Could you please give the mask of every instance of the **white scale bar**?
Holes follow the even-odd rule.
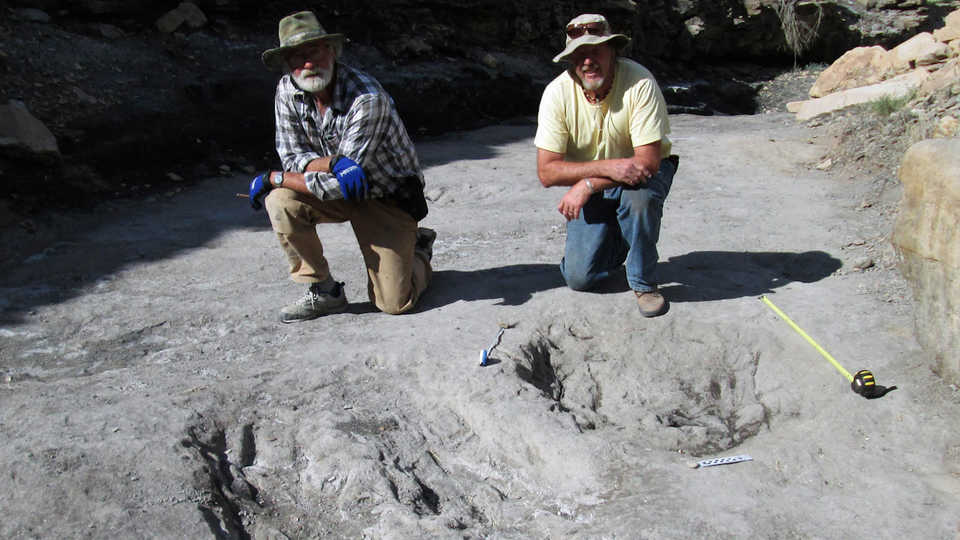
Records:
[[[743,454],[741,455],[703,460],[696,463],[696,468],[708,467],[735,463],[747,461],[751,461],[753,458],[749,455]]]

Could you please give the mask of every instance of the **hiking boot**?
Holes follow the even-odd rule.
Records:
[[[666,301],[662,295],[657,289],[652,291],[634,291],[637,298],[639,309],[641,313],[644,317],[654,317],[664,313],[667,305]]]
[[[436,231],[428,228],[420,227],[417,229],[415,250],[423,252],[427,257],[428,261],[432,260],[433,244],[437,236]]]
[[[324,290],[324,285],[319,283],[312,284],[305,295],[297,301],[281,309],[281,322],[290,323],[311,320],[324,315],[343,312],[346,308],[347,301],[343,288],[343,282],[334,282],[330,290]]]

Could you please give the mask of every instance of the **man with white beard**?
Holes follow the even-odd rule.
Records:
[[[283,72],[275,94],[276,148],[284,170],[269,171],[255,177],[249,185],[250,202],[255,211],[264,206],[288,261],[291,280],[310,285],[305,295],[280,311],[280,320],[288,324],[346,310],[347,302],[342,283],[333,280],[315,225],[350,221],[367,267],[369,300],[380,310],[394,315],[410,311],[428,286],[432,273],[430,263],[435,232],[416,225],[428,212],[423,192],[424,180],[415,149],[389,95],[372,76],[339,62],[345,36],[326,32],[313,12],[301,11],[279,21],[279,47],[265,51],[261,57],[266,67]]]
[[[566,246],[560,269],[570,289],[589,290],[624,264],[627,283],[634,292],[642,315],[649,318],[666,312],[668,308],[654,277],[658,257],[657,246],[664,202],[669,192],[679,159],[671,154],[670,129],[665,100],[652,74],[644,66],[617,54],[631,41],[626,35],[612,33],[605,16],[587,13],[573,18],[566,27],[566,47],[553,61],[570,63],[568,69],[548,84],[541,99],[536,137],[538,177],[544,187],[563,186],[568,188],[557,209],[567,220]]]

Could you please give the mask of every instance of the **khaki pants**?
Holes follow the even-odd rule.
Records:
[[[304,283],[323,282],[331,276],[316,229],[316,224],[350,222],[363,255],[368,274],[368,295],[371,302],[381,311],[392,314],[399,314],[411,310],[429,283],[432,273],[429,261],[423,253],[415,252],[417,222],[405,211],[387,202],[376,200],[349,202],[344,200],[322,201],[311,195],[304,195],[289,189],[279,188],[271,191],[264,201],[272,226],[289,261],[290,276],[293,281]]]

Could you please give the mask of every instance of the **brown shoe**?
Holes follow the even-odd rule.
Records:
[[[662,314],[665,312],[667,304],[661,293],[657,290],[651,291],[634,291],[636,296],[641,314],[645,317],[654,317]]]

